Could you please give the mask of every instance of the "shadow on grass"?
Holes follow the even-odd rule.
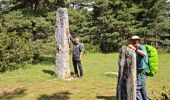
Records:
[[[51,95],[45,95],[47,94],[42,95],[36,99],[39,100],[68,100],[70,97],[69,96],[71,93],[67,91],[62,92],[56,93],[55,93]]]
[[[55,57],[49,56],[43,56],[41,57],[40,57],[39,61],[38,61],[35,63],[30,63],[30,64],[34,65],[39,64],[46,65],[50,66],[48,65],[55,65]],[[22,64],[18,64],[14,66],[12,66],[8,68],[6,68],[0,69],[0,74],[3,73],[4,73],[9,70],[9,71],[13,71],[17,70],[21,68],[27,68],[27,64],[29,63],[21,63]]]
[[[99,99],[106,100],[116,100],[116,97],[114,96],[98,96],[95,98]]]
[[[74,72],[70,72],[71,76],[74,76],[76,74]]]
[[[52,76],[55,76],[55,72],[51,70],[42,70],[43,72]]]
[[[55,57],[42,56],[41,58],[40,56],[39,64],[48,65],[54,65],[55,63]]]
[[[25,95],[25,93],[26,89],[24,88],[18,88],[12,91],[5,91],[1,94],[0,95],[0,100],[5,100],[3,99],[7,100],[6,99],[8,100],[16,97],[21,97]]]
[[[51,75],[52,76],[56,76],[55,71],[49,70],[47,70],[43,69],[42,71],[47,74]],[[74,72],[70,72],[70,74],[72,77],[76,74]]]

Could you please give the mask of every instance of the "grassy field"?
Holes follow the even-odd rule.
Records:
[[[54,70],[55,69],[54,62],[54,57],[50,56],[45,56],[42,61],[38,64],[34,65],[25,65],[24,67],[14,71],[8,71],[4,73],[0,74],[0,99],[24,100],[65,100],[69,99],[70,100],[94,100],[98,99],[107,100],[114,100],[115,98],[116,91],[117,77],[113,75],[106,75],[103,73],[108,72],[117,72],[118,68],[117,62],[118,58],[118,54],[117,53],[105,54],[97,53],[99,54],[88,54],[84,55],[84,58],[82,64],[83,64],[84,76],[82,79],[79,79],[68,81],[61,80],[55,77]],[[160,54],[159,57],[159,69],[158,74],[154,77],[148,78],[147,82],[147,86],[148,94],[152,99],[154,95],[157,96],[162,92],[163,85],[164,87],[165,85],[167,90],[170,90],[170,54]],[[72,71],[73,73],[73,68],[74,67],[70,66]],[[71,65],[71,60],[70,63]]]

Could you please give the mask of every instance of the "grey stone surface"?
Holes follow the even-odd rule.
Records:
[[[55,36],[56,40],[56,59],[55,63],[56,68],[55,72],[59,78],[63,78],[64,79],[69,77],[70,75],[69,59],[69,38],[67,32],[68,28],[69,30],[68,14],[67,8],[59,8],[57,11],[56,26]]]
[[[136,55],[135,51],[134,51],[128,47],[126,46],[122,46],[120,50],[118,65],[119,65],[118,79],[117,88],[117,94],[116,96],[117,100],[136,100]]]

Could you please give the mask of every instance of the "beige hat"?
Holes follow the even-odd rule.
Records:
[[[138,37],[140,36],[133,36],[132,35],[131,40],[140,40],[142,39]]]
[[[144,39],[143,38],[139,38],[139,36],[132,36],[130,40],[140,40],[140,43],[144,43]]]

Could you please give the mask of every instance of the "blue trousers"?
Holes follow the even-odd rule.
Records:
[[[72,61],[73,61],[73,65],[76,78],[77,77],[79,77],[77,66],[78,66],[80,73],[81,78],[83,76],[83,72],[82,68],[81,61],[73,58]]]
[[[148,100],[146,89],[145,80],[146,82],[147,76],[144,74],[140,73],[140,75],[138,72],[137,77],[137,92],[136,90],[137,94],[136,92],[137,100]]]

